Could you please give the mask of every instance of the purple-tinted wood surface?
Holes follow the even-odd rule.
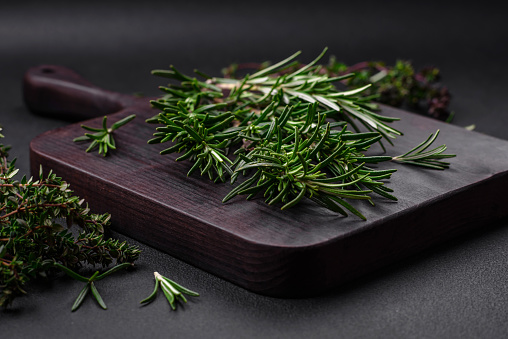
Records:
[[[41,164],[46,170],[52,169],[70,183],[73,190],[88,201],[94,212],[111,212],[114,230],[141,241],[254,292],[279,297],[302,297],[314,295],[469,230],[481,227],[508,214],[508,195],[502,194],[508,187],[508,158],[498,154],[508,154],[508,142],[448,124],[388,107],[382,106],[383,114],[402,118],[393,125],[405,133],[387,150],[390,155],[405,153],[438,129],[442,131],[437,142],[447,144],[448,152],[457,154],[449,170],[437,171],[393,163],[388,166],[398,170],[387,184],[394,189],[399,202],[392,202],[376,196],[374,208],[365,202],[353,202],[354,206],[362,211],[368,220],[363,222],[354,216],[342,217],[310,202],[304,202],[297,207],[286,211],[267,205],[260,199],[246,201],[240,196],[223,205],[221,201],[231,188],[230,184],[214,184],[200,175],[186,176],[191,164],[187,162],[175,162],[176,155],[162,156],[158,153],[168,145],[147,145],[155,126],[144,123],[145,119],[158,112],[150,108],[147,98],[137,98],[100,89],[86,81],[70,70],[57,66],[40,66],[29,70],[25,76],[24,89],[26,103],[34,112],[76,119],[107,115],[110,123],[130,114],[137,113],[137,119],[115,132],[118,149],[105,158],[95,153],[84,153],[87,145],[72,143],[73,138],[84,134],[79,123],[44,133],[32,140],[30,152],[32,173],[37,174]],[[91,126],[100,126],[102,118],[93,118],[85,123]]]

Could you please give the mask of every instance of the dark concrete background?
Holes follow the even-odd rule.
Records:
[[[150,75],[150,70],[174,65],[188,74],[195,68],[213,75],[220,75],[221,68],[233,62],[278,61],[298,50],[302,50],[301,61],[310,61],[327,45],[328,53],[349,64],[367,60],[383,60],[392,65],[396,59],[410,59],[417,68],[433,64],[442,70],[443,81],[453,94],[451,108],[456,114],[453,123],[459,126],[476,125],[476,131],[508,140],[508,108],[507,91],[508,29],[504,11],[493,2],[474,3],[433,1],[422,3],[389,1],[335,2],[315,1],[303,4],[266,2],[154,2],[115,1],[109,2],[90,1],[85,3],[53,2],[0,5],[0,123],[4,128],[4,142],[13,146],[12,155],[17,158],[22,173],[29,173],[29,141],[39,133],[68,124],[64,121],[34,115],[24,107],[20,82],[27,68],[41,64],[57,64],[70,67],[98,86],[120,92],[156,95],[160,80]],[[414,337],[449,338],[507,337],[508,333],[508,260],[508,221],[500,222],[440,246],[317,298],[292,300],[269,298],[253,294],[142,244],[142,254],[135,271],[118,274],[102,281],[98,287],[110,309],[102,311],[90,297],[75,314],[69,310],[81,287],[80,283],[67,278],[30,285],[28,296],[16,300],[10,309],[0,312],[0,333],[7,338],[173,337],[178,338],[315,338],[380,338]],[[176,312],[171,312],[163,297],[147,307],[139,307],[139,301],[151,292],[155,269],[203,295]]]

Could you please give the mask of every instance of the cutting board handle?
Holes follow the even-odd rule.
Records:
[[[30,110],[37,114],[61,119],[69,121],[80,121],[114,113],[128,107],[136,106],[143,99],[133,96],[102,89],[90,83],[74,71],[65,67],[56,65],[41,65],[29,69],[25,74],[23,81],[23,92],[25,103]]]

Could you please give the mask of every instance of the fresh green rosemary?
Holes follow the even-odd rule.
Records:
[[[394,161],[426,167],[436,169],[442,169],[449,168],[450,163],[439,160],[441,159],[454,157],[454,155],[446,154],[442,154],[446,149],[445,144],[431,150],[424,152],[435,140],[439,133],[438,129],[434,134],[432,134],[423,142],[406,153],[404,154],[393,157],[392,160]]]
[[[159,288],[160,286],[162,290],[172,309],[172,310],[176,310],[176,303],[180,300],[187,303],[187,298],[183,295],[185,294],[196,297],[200,295],[196,292],[192,291],[161,275],[157,272],[154,272],[155,280],[155,286],[153,292],[146,298],[139,303],[146,304],[150,303],[155,300]]]
[[[0,306],[8,306],[18,296],[26,293],[25,287],[28,282],[40,276],[44,277],[58,271],[57,266],[77,269],[85,265],[100,265],[105,267],[114,263],[132,263],[137,259],[140,253],[139,249],[124,242],[106,238],[104,232],[110,222],[110,214],[92,214],[82,199],[74,195],[68,184],[51,172],[47,176],[43,176],[42,167],[37,180],[24,178],[18,181],[14,178],[18,171],[15,167],[15,160],[8,161],[8,146],[0,145]],[[68,229],[75,223],[82,229],[75,237]],[[59,220],[66,222],[67,228],[60,224]]]
[[[299,52],[282,61],[239,79],[211,77],[196,71],[202,80],[182,74],[172,65],[169,70],[154,70],[152,74],[176,81],[160,88],[166,94],[150,103],[162,111],[146,122],[160,124],[149,144],[172,142],[161,154],[180,153],[176,161],[190,160],[192,164],[188,176],[197,171],[215,181],[230,181],[233,185],[242,174],[245,178],[224,199],[224,203],[237,195],[247,195],[248,200],[261,193],[270,205],[278,204],[285,209],[293,206],[306,197],[331,210],[347,216],[346,210],[361,218],[366,218],[345,199],[363,199],[373,203],[371,195],[376,194],[388,199],[397,200],[384,180],[390,178],[395,169],[382,170],[371,167],[376,163],[394,161],[445,170],[450,164],[438,160],[455,156],[444,153],[444,145],[430,151],[425,151],[436,138],[437,132],[426,141],[409,152],[398,156],[367,156],[366,151],[376,142],[385,150],[384,141],[389,142],[403,134],[388,124],[399,119],[374,112],[378,106],[370,102],[371,97],[361,96],[371,85],[351,90],[340,91],[333,84],[355,77],[353,73],[330,77],[319,62],[325,53],[326,49],[314,61],[304,65],[294,60]]]
[[[107,116],[104,116],[102,123],[102,128],[97,128],[81,125],[82,128],[89,131],[93,132],[95,133],[85,133],[85,135],[78,137],[73,140],[75,142],[91,141],[90,146],[86,150],[86,152],[90,152],[97,148],[99,149],[99,154],[107,155],[110,149],[116,149],[116,144],[113,135],[113,131],[121,127],[134,119],[137,116],[133,114],[126,117],[116,122],[109,128],[107,126]]]
[[[110,269],[103,274],[99,274],[99,271],[97,271],[89,278],[84,277],[64,266],[55,262],[55,266],[63,271],[72,278],[82,282],[85,282],[86,284],[81,291],[74,303],[71,310],[73,312],[79,308],[83,302],[85,297],[91,291],[94,297],[98,303],[101,308],[106,309],[108,308],[99,293],[94,283],[95,282],[101,280],[107,276],[124,268],[130,267],[133,265],[130,263],[123,263],[115,266]]]
[[[368,85],[372,85],[363,93],[379,102],[395,107],[400,107],[441,120],[449,122],[453,119],[454,113],[449,110],[451,95],[448,89],[440,83],[440,70],[435,67],[425,67],[417,71],[409,60],[397,60],[392,67],[381,61],[364,61],[349,66],[342,62],[338,61],[336,57],[332,55],[329,60],[328,64],[324,65],[321,71],[331,77],[335,77],[353,73],[354,75],[340,82],[350,91]],[[259,63],[232,64],[222,70],[226,78],[236,77],[237,73],[249,70],[260,70],[268,67],[269,63]],[[305,65],[296,62],[292,67],[296,69]]]

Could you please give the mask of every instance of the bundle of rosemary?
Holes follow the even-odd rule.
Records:
[[[270,205],[278,204],[283,209],[290,208],[306,197],[331,210],[347,216],[346,210],[365,220],[363,215],[346,200],[353,199],[367,200],[373,204],[372,195],[376,194],[388,199],[397,200],[383,179],[389,179],[396,169],[378,170],[373,165],[382,162],[395,161],[437,169],[446,169],[450,164],[441,160],[455,156],[443,153],[446,149],[445,145],[428,150],[440,131],[430,135],[428,139],[406,153],[398,156],[368,156],[364,153],[376,142],[386,151],[385,142],[392,144],[392,140],[403,134],[389,124],[399,119],[376,113],[377,105],[371,102],[372,97],[362,95],[371,85],[366,85],[357,89],[340,91],[334,84],[352,78],[354,73],[330,77],[318,63],[325,53],[326,48],[316,59],[305,65],[295,61],[300,51],[282,61],[239,79],[211,77],[196,71],[202,80],[182,74],[172,65],[169,70],[153,70],[153,74],[177,81],[159,88],[166,94],[150,103],[162,111],[146,122],[160,124],[149,144],[174,142],[160,154],[182,153],[175,161],[188,160],[192,161],[188,176],[197,171],[215,181],[241,181],[223,200],[225,202],[238,195],[246,195],[249,200],[261,193]],[[240,174],[246,178],[239,180]]]
[[[429,66],[417,70],[409,60],[397,60],[392,66],[382,61],[364,61],[349,65],[338,60],[335,55],[329,57],[329,62],[320,69],[320,73],[327,74],[330,78],[352,73],[353,75],[341,81],[345,88],[352,90],[371,84],[371,86],[363,92],[363,95],[372,97],[378,102],[394,107],[404,108],[416,113],[426,115],[433,118],[449,122],[453,119],[454,113],[449,110],[451,95],[447,87],[441,84],[441,72],[437,67]],[[235,78],[239,72],[244,72],[248,70],[260,70],[268,65],[264,63],[234,63],[223,69],[224,77]],[[296,63],[291,67],[304,67],[302,63]]]

